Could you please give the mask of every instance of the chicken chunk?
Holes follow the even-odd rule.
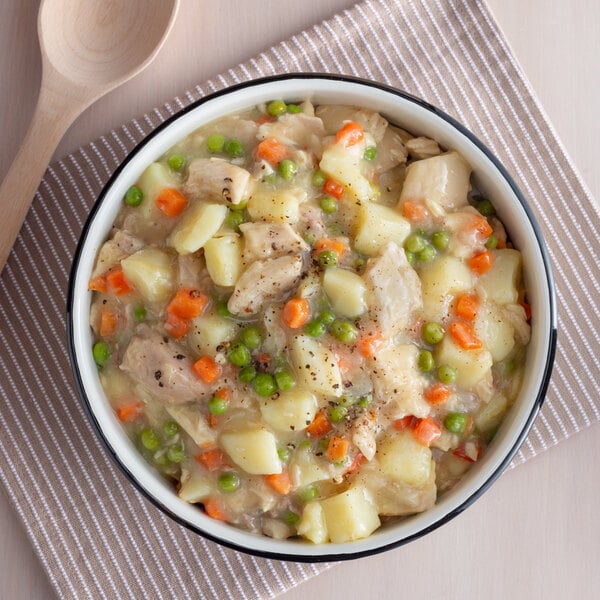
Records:
[[[112,238],[106,241],[100,249],[94,270],[92,274],[93,277],[105,272],[116,265],[124,258],[133,254],[139,250],[144,246],[144,242],[127,232],[117,229]]]
[[[405,329],[409,325],[414,313],[422,308],[421,285],[417,274],[408,263],[404,250],[392,241],[384,247],[378,256],[369,259],[364,276],[365,283],[367,287],[367,303],[369,307],[368,317],[377,329],[387,338],[391,338]]]
[[[383,139],[388,123],[379,113],[367,109],[340,105],[324,105],[317,107],[316,112],[317,116],[321,118],[324,124],[326,133],[330,134],[334,134],[341,128],[346,121],[354,121],[360,123],[363,127],[365,131],[371,134],[377,144]]]
[[[141,327],[131,339],[125,351],[120,367],[123,371],[127,372],[134,381],[160,401],[167,405],[180,404],[207,397],[213,390],[196,377],[192,369],[193,360],[186,355],[185,350],[177,343],[146,327]]]
[[[254,262],[241,276],[237,282],[233,293],[228,302],[228,309],[232,314],[243,315],[255,314],[261,310],[267,302],[275,301],[297,284],[302,273],[303,261],[301,256],[285,256]]]
[[[250,222],[239,225],[244,238],[243,260],[245,264],[260,260],[286,255],[298,254],[309,249],[308,245],[294,230],[288,223]]]
[[[188,178],[183,188],[184,193],[191,198],[211,202],[224,202],[228,205],[238,205],[244,197],[250,180],[250,174],[246,169],[232,164],[226,160],[215,158],[208,159],[196,159],[190,163]]]
[[[205,447],[216,443],[217,436],[215,430],[209,426],[206,418],[202,413],[198,405],[193,404],[189,405],[168,406],[166,409],[169,414],[193,440],[199,447]]]
[[[265,139],[270,137],[274,137],[284,144],[293,147],[300,149],[309,149],[316,154],[320,155],[321,141],[325,133],[323,123],[321,119],[317,117],[307,115],[303,113],[287,114],[280,116],[275,122],[266,122],[259,127],[258,134],[258,139]]]

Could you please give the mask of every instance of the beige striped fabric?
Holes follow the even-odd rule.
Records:
[[[424,98],[463,122],[499,156],[531,203],[547,238],[555,272],[560,316],[557,360],[545,406],[512,466],[520,463],[600,419],[597,357],[600,353],[598,232],[599,215],[484,4],[477,0],[369,0],[296,36],[180,96],[168,104],[109,133],[49,167],[0,281],[0,448],[7,459],[0,463],[1,479],[60,598],[270,598],[331,566],[294,564],[254,558],[220,547],[178,526],[136,492],[111,461],[86,418],[71,377],[65,340],[65,302],[69,271],[77,239],[94,200],[114,169],[140,139],[173,113],[202,96],[236,82],[289,71],[339,72],[387,83]]]

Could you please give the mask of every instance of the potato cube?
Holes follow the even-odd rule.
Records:
[[[496,394],[491,399],[491,400],[480,409],[474,420],[476,426],[480,431],[485,432],[492,430],[499,425],[508,408],[508,402],[506,397],[500,394]]]
[[[321,544],[327,542],[328,536],[323,509],[320,502],[309,502],[304,508],[297,530],[300,535],[312,542],[316,544]]]
[[[238,235],[225,235],[221,237],[213,237],[204,244],[204,255],[207,269],[211,278],[216,285],[227,287],[234,286],[240,276],[242,269],[242,241]]]
[[[238,331],[235,321],[213,314],[199,316],[193,320],[188,338],[192,346],[199,355],[214,355],[217,351],[217,347],[224,343],[234,339]]]
[[[434,469],[431,450],[417,441],[410,431],[402,431],[388,437],[379,443],[376,454],[376,458],[383,474],[393,481],[401,482],[414,487],[420,487],[426,484],[430,478],[433,467]]]
[[[315,456],[309,451],[300,450],[296,452],[290,462],[289,469],[290,474],[294,488],[300,488],[311,484],[315,482],[327,480],[331,477],[329,474],[319,463],[322,459]]]
[[[384,245],[392,241],[401,246],[410,233],[411,229],[410,223],[393,209],[383,205],[367,201],[359,207],[357,216],[358,226],[355,237],[354,244],[357,251],[370,256],[376,255]]]
[[[250,216],[253,221],[263,221],[279,223],[286,223],[293,225],[298,222],[300,214],[299,205],[306,200],[306,192],[300,188],[291,188],[276,190],[270,188],[262,187],[255,190],[250,197],[248,201],[247,209]]]
[[[438,365],[446,364],[457,370],[457,376],[456,383],[460,386],[466,389],[471,389],[488,374],[492,366],[493,362],[490,352],[484,348],[477,350],[464,350],[457,345],[448,334],[436,348],[434,352],[435,362]]]
[[[161,191],[165,188],[171,188],[179,186],[177,180],[174,178],[173,173],[166,165],[156,162],[149,165],[144,171],[138,180],[137,185],[143,192],[143,202],[137,210],[148,220],[151,220],[162,214],[156,205],[156,199]]]
[[[277,398],[270,398],[262,400],[260,404],[260,408],[263,419],[265,423],[277,431],[303,431],[313,420],[318,408],[317,400],[313,393],[304,389],[296,388],[288,391],[281,392]]]
[[[227,213],[227,209],[225,205],[196,202],[187,208],[182,217],[173,230],[167,240],[168,245],[174,248],[181,254],[189,254],[195,252],[204,246],[217,232],[223,223]]]
[[[323,288],[329,299],[332,305],[333,311],[338,315],[350,318],[354,318],[363,314],[367,308],[365,297],[366,291],[366,286],[362,278],[357,274],[351,271],[339,268],[333,267],[325,270],[323,277]]]
[[[475,323],[475,332],[482,341],[491,354],[494,362],[498,362],[504,359],[512,350],[515,344],[515,332],[514,327],[510,321],[502,315],[497,305],[492,303],[486,302],[479,309]]]
[[[169,254],[157,248],[151,247],[146,247],[121,261],[123,272],[128,281],[132,283],[139,293],[150,302],[161,302],[167,299],[171,294],[175,285],[175,271],[173,259]]]
[[[494,261],[492,268],[479,278],[479,284],[485,292],[488,299],[499,304],[517,303],[518,299],[518,287],[521,277],[521,273],[522,259],[521,254],[518,250],[507,248],[493,251]]]
[[[279,474],[282,470],[282,465],[277,452],[277,445],[275,436],[265,429],[257,427],[247,427],[249,428],[223,432],[220,438],[222,447],[234,463],[250,474],[258,475],[263,474]]]
[[[180,488],[177,495],[183,500],[190,503],[197,503],[207,498],[213,493],[212,486],[204,474],[198,471],[191,472],[184,477],[182,476]]]

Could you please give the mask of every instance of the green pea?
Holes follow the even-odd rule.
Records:
[[[184,166],[186,161],[184,156],[180,154],[173,154],[168,158],[167,163],[169,167],[173,170],[178,172],[182,170]]]
[[[226,141],[224,136],[218,133],[212,133],[207,139],[207,148],[209,152],[214,153],[218,153],[222,151],[224,147]]]
[[[302,112],[302,107],[296,104],[288,104],[287,107],[287,112],[291,114],[297,114]]]
[[[376,157],[377,152],[376,147],[372,146],[370,146],[365,149],[363,156],[364,159],[368,161],[373,161]]]
[[[184,460],[185,456],[185,451],[183,446],[177,444],[170,446],[167,450],[167,458],[173,463],[179,464]]]
[[[449,365],[445,364],[439,366],[437,370],[437,377],[439,381],[445,384],[452,384],[456,382],[457,376],[457,370]]]
[[[140,440],[144,448],[150,451],[154,451],[158,449],[160,445],[160,438],[156,432],[148,427],[143,429],[140,436]]]
[[[467,424],[467,415],[463,413],[449,413],[444,420],[444,425],[446,429],[452,433],[460,434],[464,431]]]
[[[340,397],[338,401],[338,405],[346,407],[349,407],[355,404],[356,400],[356,398],[352,396],[348,395],[344,395]]]
[[[287,105],[283,100],[279,99],[278,100],[274,100],[268,103],[266,109],[268,114],[275,117],[284,114],[287,110]]]
[[[223,414],[227,411],[228,406],[226,400],[213,395],[208,402],[208,410],[213,416],[217,416]]]
[[[297,449],[302,451],[310,449],[312,447],[311,440],[308,439],[304,439],[306,440],[302,440],[297,446]]]
[[[226,218],[226,225],[235,231],[239,231],[239,225],[245,222],[245,217],[243,211],[237,210],[228,210]]]
[[[174,437],[179,431],[179,427],[177,423],[173,421],[168,421],[168,422],[164,424],[163,429],[164,434],[168,437]]]
[[[495,209],[492,203],[489,199],[482,199],[477,202],[475,206],[479,213],[486,217],[490,217],[495,215]]]
[[[410,265],[414,265],[416,263],[417,259],[416,255],[412,252],[409,251],[405,249],[405,253],[407,261]]]
[[[274,378],[271,374],[265,373],[258,373],[254,379],[252,383],[253,387],[257,394],[261,396],[266,397],[273,395],[277,389],[277,385]]]
[[[244,148],[242,142],[234,138],[232,138],[226,142],[223,148],[226,154],[231,157],[234,158],[243,156],[244,152]]]
[[[257,349],[261,345],[262,341],[262,336],[258,328],[253,326],[249,326],[242,331],[240,336],[240,340],[247,348],[251,349]]]
[[[449,233],[443,230],[441,230],[433,233],[431,237],[431,241],[434,247],[439,250],[444,250],[448,247],[450,238]]]
[[[277,453],[279,458],[282,463],[286,463],[289,459],[290,455],[290,450],[286,447],[281,447],[277,449]]]
[[[290,180],[297,174],[298,170],[298,166],[296,162],[290,159],[283,159],[278,166],[278,171],[281,177],[286,180]]]
[[[498,243],[498,239],[496,235],[492,233],[488,238],[485,244],[486,248],[490,249],[494,249],[497,247]]]
[[[163,452],[156,453],[154,454],[153,459],[154,463],[158,465],[158,466],[165,467],[169,465],[169,459],[168,459],[166,451],[161,451]]]
[[[337,201],[333,197],[329,196],[323,196],[319,202],[320,207],[324,213],[328,214],[332,214],[336,212],[338,207]]]
[[[297,524],[298,523],[300,519],[300,515],[292,511],[287,510],[284,514],[283,517],[283,521],[288,525],[293,526]]]
[[[356,271],[360,270],[364,267],[366,263],[365,259],[361,258],[362,257],[357,257],[353,262],[353,267]]]
[[[256,376],[256,370],[254,366],[248,365],[241,369],[239,374],[239,378],[242,383],[251,383]]]
[[[313,246],[315,244],[316,240],[316,235],[311,232],[305,232],[302,236],[304,240],[309,246]]]
[[[328,326],[332,324],[335,320],[335,316],[331,311],[327,310],[324,311],[319,314],[318,319],[318,320],[326,326]]]
[[[239,476],[236,472],[232,471],[226,471],[219,476],[218,481],[218,486],[221,492],[228,493],[235,492],[240,486],[241,481]]]
[[[142,203],[144,195],[142,191],[139,187],[134,185],[129,188],[126,193],[124,197],[124,202],[129,206],[134,207],[138,207]]]
[[[142,322],[146,320],[147,314],[146,308],[142,305],[137,305],[133,310],[133,315],[136,322]]]
[[[344,420],[347,416],[348,412],[348,408],[340,405],[336,405],[330,409],[329,414],[330,418],[333,423],[338,423]]]
[[[218,301],[216,304],[216,311],[219,316],[226,317],[231,317],[232,313],[228,310],[227,305],[227,301]]]
[[[303,488],[299,492],[299,496],[302,501],[307,502],[311,501],[317,498],[318,494],[318,490],[316,486],[312,484],[310,484]]]
[[[412,234],[405,239],[404,248],[410,252],[414,253],[418,253],[426,247],[426,240],[420,235],[416,234]]]
[[[326,331],[326,325],[318,319],[310,321],[306,324],[304,328],[304,332],[309,336],[317,338],[323,335]]]
[[[278,388],[282,391],[286,391],[292,389],[295,385],[295,381],[292,374],[289,370],[280,370],[275,373],[274,377]]]
[[[97,366],[102,367],[109,361],[111,352],[110,347],[108,343],[104,341],[100,341],[95,343],[92,349],[93,357],[95,362]]]
[[[418,365],[420,370],[424,372],[429,372],[433,370],[435,366],[435,363],[433,355],[430,351],[424,350],[419,353],[418,360]]]
[[[361,408],[365,408],[371,403],[372,399],[373,398],[369,395],[365,395],[360,398],[357,403],[357,406]]]
[[[318,259],[319,265],[324,268],[332,267],[338,264],[339,256],[337,252],[333,250],[324,250],[319,254]]]
[[[333,336],[337,339],[345,343],[352,343],[357,339],[358,335],[358,331],[355,326],[351,323],[347,321],[335,320],[332,324],[330,330]]]
[[[229,350],[227,354],[227,358],[233,365],[237,366],[242,367],[250,363],[251,359],[251,355],[249,350],[244,344],[240,343],[235,343]]]
[[[275,172],[271,172],[263,177],[263,179],[266,183],[270,185],[274,185],[277,183],[278,179],[277,175]]]
[[[318,440],[316,450],[321,453],[325,452],[327,450],[329,442],[329,437],[323,437]]]
[[[422,262],[430,262],[436,257],[436,252],[435,248],[431,245],[426,245],[417,255],[418,260]]]
[[[312,177],[311,182],[314,187],[320,187],[324,186],[324,185],[327,180],[327,178],[325,174],[320,170],[315,170],[312,175]]]
[[[435,345],[442,341],[444,337],[444,330],[441,324],[434,322],[428,322],[423,325],[422,330],[422,335],[425,342],[430,345]]]

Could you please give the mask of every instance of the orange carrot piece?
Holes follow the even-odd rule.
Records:
[[[121,422],[131,422],[137,419],[141,414],[143,410],[143,403],[137,401],[119,407],[115,410],[118,418]]]
[[[426,208],[421,204],[407,200],[403,203],[402,210],[402,215],[407,219],[412,222],[417,222],[425,220],[428,216],[428,212]]]
[[[450,397],[452,393],[452,389],[448,386],[444,384],[440,383],[436,383],[425,389],[424,393],[424,397],[427,402],[432,405],[437,405],[442,403],[446,401]]]
[[[323,189],[325,193],[330,195],[339,200],[343,195],[344,191],[344,186],[339,182],[331,178],[326,180]]]
[[[352,146],[364,139],[364,130],[361,124],[357,122],[349,121],[344,124],[337,132],[335,138],[335,143],[341,143],[346,147]]]
[[[494,257],[493,253],[489,250],[476,254],[467,261],[468,266],[471,270],[478,275],[482,275],[491,269],[494,263]]]
[[[423,445],[428,447],[437,439],[441,436],[441,426],[434,420],[430,417],[424,418],[419,420],[419,421],[413,430],[413,435],[417,441]]]
[[[107,289],[116,296],[120,296],[131,292],[133,288],[126,278],[121,268],[116,270],[112,271],[106,275]]]
[[[186,287],[182,287],[177,292],[167,306],[167,312],[183,319],[193,319],[201,314],[209,300],[208,296],[202,292],[198,290]]]
[[[274,490],[279,493],[285,495],[289,494],[292,488],[291,479],[289,473],[286,469],[283,469],[281,473],[275,474],[266,475],[265,478],[266,483]]]
[[[317,240],[315,244],[315,251],[317,255],[326,250],[332,250],[336,252],[341,259],[346,249],[345,244],[341,241],[337,239],[323,238]]]
[[[275,122],[275,119],[269,115],[263,115],[259,117],[256,120],[257,125],[261,125],[265,123]]]
[[[479,307],[479,300],[477,296],[473,294],[465,294],[458,295],[455,305],[455,314],[460,317],[468,321],[475,321]]]
[[[215,414],[214,416],[212,413],[207,416],[207,422],[210,428],[213,429],[218,425],[218,418]]]
[[[108,337],[113,335],[116,330],[117,326],[117,316],[113,310],[108,308],[102,308],[101,311],[100,316],[99,335],[102,337]]]
[[[478,441],[469,440],[461,443],[452,453],[453,455],[458,457],[469,462],[476,462],[481,454],[482,448],[481,443]]]
[[[417,422],[417,418],[412,415],[408,415],[401,418],[395,420],[391,425],[398,431],[403,431],[409,429],[413,429]]]
[[[529,322],[531,319],[532,314],[531,310],[531,306],[526,302],[522,301],[524,302],[520,302],[520,304],[524,310],[526,319]]]
[[[163,188],[155,200],[156,205],[166,216],[173,217],[180,215],[186,207],[188,203],[187,199],[177,188]]]
[[[312,437],[321,437],[327,434],[332,428],[331,422],[326,414],[322,410],[315,415],[313,420],[307,428],[306,430],[308,434]]]
[[[227,520],[226,516],[220,504],[216,499],[212,498],[208,498],[203,502],[205,511],[208,516],[214,519],[223,521]]]
[[[275,167],[283,160],[288,157],[289,151],[287,147],[277,139],[273,137],[270,137],[260,142],[257,147],[255,153],[256,158],[260,160],[265,160]]]
[[[186,335],[190,328],[191,324],[188,319],[183,319],[172,313],[167,313],[167,317],[163,327],[166,333],[175,339],[180,339]]]
[[[310,317],[310,307],[308,301],[305,299],[296,297],[289,300],[285,305],[282,314],[282,319],[287,326],[293,329],[298,329],[304,326],[308,321]]]
[[[107,283],[106,275],[102,274],[95,277],[91,278],[88,284],[88,290],[93,291],[101,292],[102,293],[106,293],[108,288]]]
[[[346,438],[338,436],[332,436],[329,440],[328,446],[326,451],[326,455],[329,460],[333,462],[338,462],[343,461],[346,457],[348,453],[349,447],[349,442]]]
[[[357,344],[358,351],[363,357],[368,358],[372,358],[375,354],[377,350],[382,344],[384,340],[382,335],[379,331],[360,338]]]
[[[221,368],[212,357],[205,355],[196,361],[192,366],[194,372],[204,383],[209,384],[215,381],[220,375],[222,370]]]
[[[214,395],[218,398],[222,400],[230,400],[232,396],[232,391],[231,387],[227,386],[223,386],[216,391]]]
[[[347,474],[352,473],[358,470],[366,460],[365,456],[359,451],[354,456],[350,464],[343,473]]]
[[[450,324],[448,330],[453,340],[464,350],[471,350],[480,349],[483,345],[481,341],[475,333],[471,325],[464,322],[458,321]]]
[[[480,215],[473,214],[471,222],[469,223],[469,227],[476,231],[482,239],[486,239],[493,233],[493,229],[489,223],[486,218]]]
[[[195,455],[195,459],[207,469],[212,472],[219,469],[226,464],[226,458],[224,452],[218,448],[212,448]]]

